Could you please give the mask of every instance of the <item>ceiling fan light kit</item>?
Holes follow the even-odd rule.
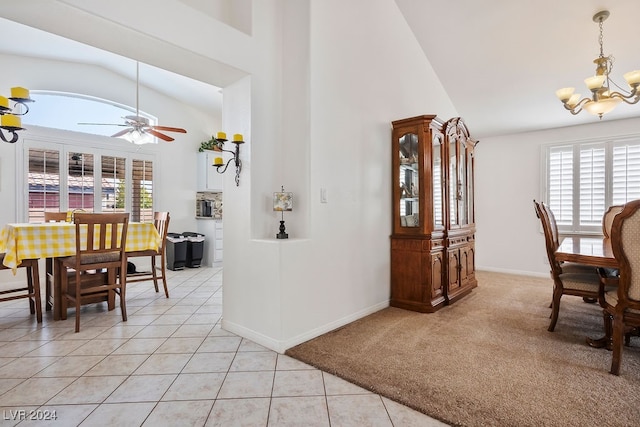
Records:
[[[596,72],[594,76],[585,79],[585,84],[591,92],[591,97],[581,98],[581,94],[575,93],[575,88],[568,87],[557,90],[556,95],[571,114],[575,115],[584,110],[594,115],[598,115],[600,119],[605,114],[613,110],[619,103],[636,104],[640,99],[640,92],[637,88],[640,84],[640,70],[636,70],[625,73],[623,76],[629,86],[628,90],[621,88],[610,77],[614,59],[611,55],[605,57],[603,53],[603,23],[610,15],[609,11],[603,10],[593,15],[593,21],[599,24],[599,45],[600,49],[599,56],[593,61],[596,65]],[[623,92],[611,91],[612,84]]]

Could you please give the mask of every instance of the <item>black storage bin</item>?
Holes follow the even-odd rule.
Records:
[[[166,246],[166,254],[167,268],[173,271],[182,270],[185,268],[187,257],[187,240],[182,234],[176,233],[167,233]]]
[[[185,232],[181,234],[186,238],[187,247],[186,252],[186,266],[192,268],[196,268],[201,266],[204,250],[204,245],[205,235],[200,233],[192,232]]]

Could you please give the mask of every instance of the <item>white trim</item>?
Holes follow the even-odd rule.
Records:
[[[255,342],[265,347],[282,354],[288,349],[302,343],[343,326],[371,314],[381,310],[389,306],[389,300],[374,305],[342,318],[311,330],[287,340],[278,340],[274,339],[232,322],[226,321],[223,317],[221,326],[224,329]]]

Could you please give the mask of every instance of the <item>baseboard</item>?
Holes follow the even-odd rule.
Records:
[[[311,330],[289,339],[283,340],[278,340],[267,336],[232,322],[226,321],[223,317],[221,327],[226,330],[245,338],[276,352],[283,354],[289,348],[302,343],[350,323],[354,321],[383,309],[389,306],[388,300],[366,308],[357,312]]]
[[[506,269],[486,267],[481,267],[483,268],[476,267],[476,271],[483,271],[508,274],[528,276],[542,278],[549,278],[549,273],[532,272],[526,271]]]

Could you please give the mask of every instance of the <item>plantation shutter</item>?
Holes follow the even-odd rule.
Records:
[[[580,146],[579,157],[579,223],[580,227],[591,226],[601,226],[605,207],[606,194],[605,151],[604,144],[601,143],[597,144],[585,144]]]
[[[553,211],[558,225],[572,225],[573,211],[573,148],[570,144],[566,146],[551,147],[549,152],[548,175],[548,200],[550,209]]]
[[[142,160],[134,159],[132,163],[132,185],[131,189],[132,199],[131,220],[138,222],[153,221],[153,162],[148,160]]]
[[[631,200],[640,199],[640,142],[636,141],[613,146],[612,184],[612,204],[615,205],[623,204]]]

